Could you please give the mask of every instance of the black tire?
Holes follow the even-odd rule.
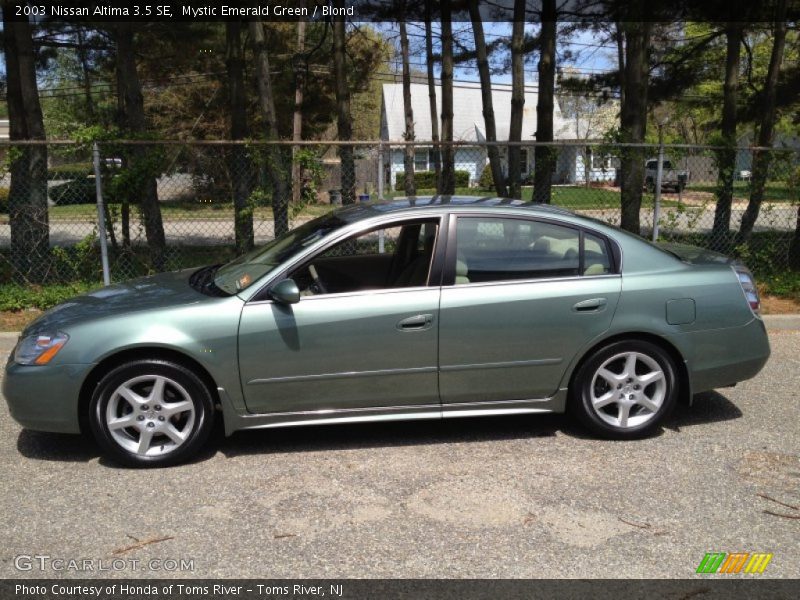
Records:
[[[194,372],[179,364],[164,360],[137,360],[120,365],[106,374],[98,384],[89,407],[89,422],[94,436],[109,458],[120,464],[135,467],[164,467],[184,462],[195,454],[207,440],[212,429],[214,416],[214,403],[208,388]],[[125,390],[135,391],[137,401],[154,396],[156,380],[164,381],[161,394],[162,402],[135,406],[126,396],[118,392],[125,383]],[[130,427],[117,427],[113,433],[109,425],[109,411],[120,415],[118,419],[132,422]],[[143,431],[149,431],[144,455],[124,446],[138,445],[142,441]],[[183,440],[178,442],[169,435],[182,436]],[[151,430],[138,430],[149,426]],[[148,455],[150,449],[156,454]]]
[[[652,434],[672,410],[676,402],[677,392],[676,368],[670,355],[659,346],[650,342],[638,340],[613,342],[595,351],[586,359],[573,376],[569,394],[569,409],[592,433],[605,438],[621,440],[638,439]],[[604,373],[619,378],[614,385],[599,374],[601,367],[605,367]],[[635,375],[628,377],[628,358],[632,355],[636,357],[633,363]],[[648,383],[647,376],[656,377],[659,369],[663,376]],[[620,426],[624,419],[626,426]]]

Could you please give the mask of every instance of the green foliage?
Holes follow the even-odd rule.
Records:
[[[494,190],[494,182],[493,175],[490,164],[486,164],[482,172],[478,181],[478,185],[480,189],[485,190]]]
[[[758,282],[762,294],[766,294],[783,297],[788,297],[800,302],[800,272],[796,271],[781,271],[766,276]]]
[[[31,308],[46,310],[73,297],[87,292],[100,286],[100,283],[73,282],[64,284],[32,285],[6,284],[0,287],[0,311],[16,311]]]
[[[417,190],[432,189],[436,189],[436,175],[434,171],[421,171],[414,173],[415,182]],[[455,187],[467,187],[469,184],[469,171],[455,170]],[[404,189],[405,183],[405,172],[398,172],[395,189],[399,191]]]
[[[101,270],[97,234],[93,232],[73,246],[67,247],[55,247],[51,250],[53,258],[52,270],[55,278],[61,281],[72,281],[91,282],[99,279]]]
[[[84,177],[80,177],[64,183],[55,185],[50,188],[49,195],[50,199],[57,205],[61,206],[79,204],[94,204],[96,201],[96,186],[94,178]]]
[[[325,170],[319,156],[314,150],[306,148],[302,148],[295,153],[294,161],[299,165],[301,173],[302,188],[301,193],[301,203],[305,204],[317,202],[319,189],[323,182],[325,174]]]
[[[9,207],[9,188],[5,187],[0,187],[0,214],[8,213]]]
[[[47,176],[49,180],[69,179],[73,179],[81,177],[87,177],[94,174],[93,166],[91,162],[79,162],[75,163],[64,164],[48,168],[48,174]]]

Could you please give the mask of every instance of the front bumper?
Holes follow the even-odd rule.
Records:
[[[80,388],[94,364],[78,364],[35,366],[25,366],[10,362],[6,367],[2,390],[12,417],[25,428],[39,431],[65,433],[80,433],[79,414],[79,398]]]

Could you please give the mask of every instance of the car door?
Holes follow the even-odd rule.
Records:
[[[240,323],[239,344],[240,378],[248,411],[263,413],[439,405],[437,370],[440,285],[427,286],[437,248],[439,218],[394,222],[353,236],[326,249],[289,273],[301,290],[300,302],[285,305],[271,300],[251,302],[244,307]],[[443,250],[437,260],[443,261]]]
[[[602,237],[571,226],[540,220],[508,217],[458,216],[447,250],[448,257],[440,309],[440,393],[443,404],[548,398],[555,393],[568,364],[579,349],[609,327],[621,288],[621,279],[616,270],[608,241]]]

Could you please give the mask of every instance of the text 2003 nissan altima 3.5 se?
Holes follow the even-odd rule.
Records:
[[[43,314],[24,331],[8,363],[3,390],[13,417],[27,429],[58,432],[92,432],[105,451],[119,462],[138,466],[174,464],[194,454],[206,441],[215,418],[223,418],[225,431],[305,425],[570,411],[596,434],[615,439],[639,438],[655,430],[678,398],[755,377],[770,354],[754,279],[745,267],[723,256],[691,247],[660,247],[608,225],[558,209],[499,199],[435,197],[350,206],[309,222],[229,264],[163,274],[114,285],[71,300]]]

